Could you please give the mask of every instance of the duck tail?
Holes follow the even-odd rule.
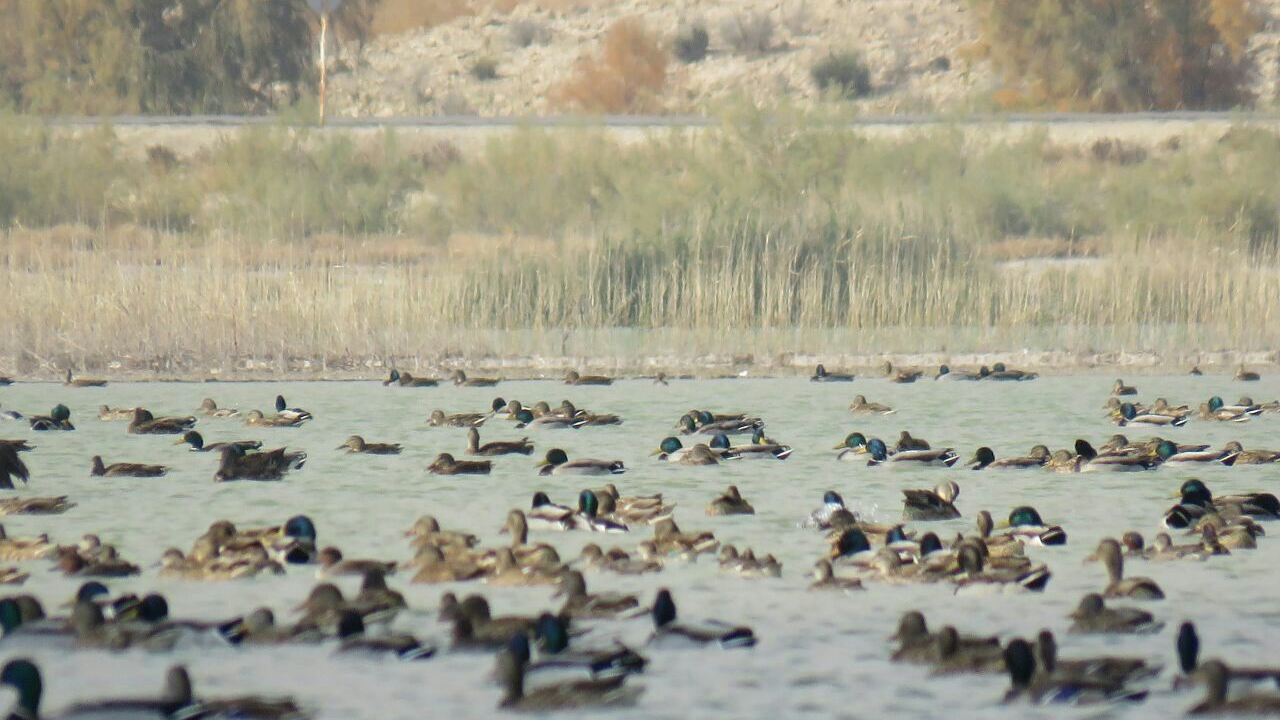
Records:
[[[1186,425],[1187,421],[1187,416],[1183,415],[1172,420],[1170,424],[1174,427],[1182,427]]]
[[[792,446],[782,445],[779,450],[775,452],[775,457],[780,460],[788,458],[792,454],[793,450]]]
[[[1042,545],[1047,546],[1065,545],[1067,541],[1067,533],[1060,527],[1055,526],[1048,529],[1039,536],[1040,541]]]
[[[1219,459],[1219,462],[1228,467],[1233,466],[1238,458],[1240,453],[1236,452],[1232,452]]]
[[[953,451],[949,450],[941,456],[941,460],[945,466],[950,467],[954,466],[960,457]]]

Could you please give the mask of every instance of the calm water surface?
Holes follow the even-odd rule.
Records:
[[[752,580],[722,575],[711,558],[637,578],[589,573],[590,589],[637,592],[647,604],[657,586],[671,587],[683,618],[716,617],[753,626],[762,642],[753,651],[652,650],[647,673],[632,679],[646,688],[637,708],[607,711],[616,717],[935,717],[943,707],[951,717],[1142,717],[1183,712],[1199,696],[1159,691],[1144,705],[1099,710],[1002,707],[1005,677],[930,677],[927,668],[891,664],[888,637],[903,609],[922,608],[934,628],[950,622],[968,632],[1033,635],[1043,627],[1057,632],[1063,657],[1100,653],[1138,654],[1165,662],[1167,673],[1152,685],[1164,690],[1174,669],[1173,636],[1181,619],[1196,619],[1207,655],[1244,663],[1276,661],[1268,642],[1280,636],[1275,568],[1280,541],[1265,538],[1260,548],[1204,563],[1128,563],[1127,571],[1156,578],[1170,598],[1146,606],[1169,624],[1159,635],[1135,638],[1067,637],[1068,614],[1082,595],[1105,585],[1101,567],[1081,562],[1101,537],[1136,529],[1152,537],[1171,494],[1192,471],[1167,469],[1137,474],[1062,476],[1039,471],[970,472],[960,469],[886,470],[835,461],[831,446],[853,429],[892,440],[902,428],[968,458],[979,444],[991,445],[999,456],[1025,453],[1035,443],[1067,448],[1077,436],[1099,443],[1115,431],[1100,411],[1113,378],[1075,375],[1019,384],[922,382],[901,387],[877,379],[825,385],[796,380],[687,381],[656,388],[647,381],[625,381],[608,388],[572,388],[549,382],[510,382],[493,389],[391,389],[376,383],[117,384],[98,390],[23,384],[0,390],[0,406],[39,413],[61,400],[72,408],[78,432],[35,434],[18,422],[0,424],[0,437],[32,437],[40,449],[27,455],[33,482],[18,494],[68,494],[79,506],[62,516],[3,518],[10,535],[48,534],[65,544],[93,531],[147,569],[141,577],[110,582],[113,591],[165,592],[175,616],[218,620],[267,604],[284,620],[316,581],[312,568],[292,566],[286,576],[216,584],[159,579],[152,565],[167,546],[186,548],[217,518],[246,527],[278,523],[301,512],[317,521],[321,543],[338,545],[348,557],[409,558],[404,532],[420,514],[434,514],[446,528],[472,530],[491,546],[508,542],[498,531],[509,508],[524,507],[539,488],[566,504],[599,478],[539,478],[533,464],[548,447],[560,446],[572,457],[623,459],[629,471],[617,482],[624,494],[662,493],[676,503],[683,530],[712,529],[722,541],[773,553],[785,564],[783,579]],[[492,717],[500,692],[489,680],[491,656],[443,654],[423,664],[331,657],[329,647],[237,648],[180,647],[171,654],[56,651],[0,641],[0,656],[31,655],[42,665],[50,711],[82,698],[156,693],[167,665],[186,662],[201,694],[291,693],[324,718]],[[1017,504],[1035,504],[1047,521],[1066,526],[1068,546],[1028,551],[1051,566],[1053,578],[1045,594],[955,597],[948,585],[881,586],[856,594],[808,593],[808,571],[827,546],[820,534],[796,527],[831,487],[873,520],[893,521],[900,517],[901,488],[931,487],[948,478],[960,482],[962,520],[926,524],[945,538],[971,530],[976,511],[987,508],[999,519]],[[299,429],[249,429],[236,420],[200,420],[206,442],[247,438],[308,450],[308,466],[279,483],[211,483],[217,456],[182,451],[169,436],[128,436],[125,423],[97,421],[97,405],[145,406],[159,414],[191,414],[206,394],[228,407],[269,409],[277,392],[317,417]],[[491,477],[433,477],[423,470],[437,452],[465,449],[465,430],[428,428],[423,421],[432,409],[479,411],[497,394],[529,403],[569,398],[580,407],[624,415],[624,426],[533,432],[536,456],[498,458]],[[658,463],[647,455],[682,413],[692,407],[762,414],[772,437],[797,448],[791,460],[694,469]],[[549,588],[491,588],[482,584],[412,585],[404,574],[391,578],[415,611],[399,617],[396,627],[447,645],[447,630],[433,615],[442,592],[484,592],[498,615],[558,608]],[[1142,377],[1140,399],[1196,404],[1214,394],[1269,400],[1280,394],[1277,380],[1240,384],[1221,377]],[[1280,417],[1273,415],[1244,424],[1194,422],[1161,432],[1178,441],[1280,447]],[[1215,493],[1276,489],[1280,467],[1254,466],[1198,470]],[[89,478],[89,460],[95,453],[107,460],[167,464],[172,469],[165,479]],[[534,534],[571,559],[587,541],[633,548],[652,531],[637,527],[629,535]],[[51,606],[72,596],[78,584],[37,562],[25,588]],[[708,518],[702,508],[732,482],[758,510],[755,516]],[[332,449],[353,433],[407,447],[398,457],[352,456]],[[652,627],[645,618],[596,626],[592,634],[642,644]],[[852,417],[845,408],[855,392],[899,408],[895,416]],[[513,439],[524,433],[496,419],[482,428],[482,440]]]

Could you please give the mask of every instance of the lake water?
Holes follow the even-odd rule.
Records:
[[[720,540],[775,554],[785,565],[782,579],[750,580],[721,574],[712,558],[641,577],[588,573],[590,589],[635,592],[647,603],[658,586],[671,587],[682,618],[716,617],[753,626],[761,641],[753,651],[650,650],[647,672],[631,680],[646,688],[637,708],[609,711],[611,716],[644,718],[839,717],[949,717],[1098,716],[1099,711],[1003,708],[1004,676],[931,678],[926,668],[889,663],[891,633],[902,610],[921,608],[934,629],[951,622],[963,631],[1031,636],[1044,627],[1057,632],[1063,658],[1102,653],[1138,654],[1165,663],[1166,673],[1152,685],[1165,690],[1176,666],[1172,640],[1181,619],[1197,621],[1206,655],[1243,663],[1275,662],[1268,641],[1280,636],[1276,568],[1280,541],[1264,538],[1259,549],[1201,563],[1127,563],[1126,570],[1158,580],[1169,599],[1145,605],[1169,626],[1146,638],[1067,636],[1068,614],[1082,595],[1105,585],[1102,567],[1081,562],[1101,538],[1137,529],[1150,539],[1180,482],[1198,473],[1215,493],[1276,489],[1280,468],[1265,466],[1071,476],[1038,471],[892,470],[835,461],[832,446],[853,429],[891,440],[903,429],[968,458],[978,445],[992,445],[998,457],[1024,453],[1035,443],[1068,448],[1077,436],[1099,443],[1116,431],[1101,412],[1112,376],[1049,377],[1026,383],[890,383],[815,384],[800,380],[673,381],[668,388],[637,379],[602,388],[573,388],[551,382],[509,382],[492,389],[401,389],[368,383],[116,384],[97,390],[24,383],[0,390],[0,406],[31,414],[63,401],[72,408],[77,433],[31,433],[23,422],[0,423],[0,438],[31,437],[40,449],[25,456],[34,477],[18,494],[68,494],[79,506],[62,516],[3,518],[10,536],[46,533],[65,544],[93,531],[147,569],[141,577],[111,581],[112,591],[165,592],[174,616],[217,620],[267,604],[284,620],[315,582],[314,568],[294,566],[286,575],[222,584],[159,579],[152,565],[168,545],[187,549],[214,519],[226,518],[243,527],[274,524],[300,512],[316,520],[322,545],[338,545],[348,557],[409,558],[404,532],[420,514],[434,514],[446,528],[476,531],[487,546],[508,542],[498,531],[509,508],[525,508],[536,489],[565,504],[601,478],[539,477],[533,463],[549,447],[560,446],[572,457],[623,459],[629,471],[615,479],[624,495],[660,492],[677,506],[682,529],[712,529]],[[0,656],[32,655],[42,667],[50,712],[84,698],[155,693],[169,664],[187,663],[199,694],[292,693],[324,719],[490,718],[501,693],[490,681],[491,656],[445,654],[417,665],[331,656],[329,647],[241,648],[180,647],[171,654],[55,650],[0,641]],[[954,596],[949,585],[894,586],[871,584],[860,594],[809,593],[807,574],[826,546],[821,534],[796,527],[830,487],[874,521],[899,519],[902,488],[931,487],[947,478],[960,482],[960,520],[923,524],[945,538],[972,531],[976,511],[986,508],[999,519],[1018,504],[1031,504],[1070,535],[1066,547],[1028,549],[1034,560],[1048,562],[1054,577],[1043,595]],[[315,420],[298,429],[247,428],[238,420],[200,420],[206,442],[247,438],[308,450],[308,466],[279,483],[211,483],[217,457],[175,448],[172,436],[128,436],[125,423],[96,420],[98,404],[147,407],[157,414],[191,414],[206,395],[227,407],[270,409],[276,393],[314,413]],[[489,477],[434,477],[423,470],[437,452],[465,449],[465,430],[426,427],[430,410],[483,411],[495,395],[531,403],[569,398],[580,407],[623,415],[625,425],[568,431],[533,430],[535,457],[498,457]],[[708,469],[660,464],[648,455],[682,413],[694,407],[763,415],[771,436],[797,448],[786,462],[742,462]],[[397,627],[447,646],[447,630],[433,615],[443,591],[486,593],[496,615],[558,608],[549,588],[490,588],[483,584],[415,585],[402,573],[390,579],[415,611],[398,617]],[[1230,401],[1247,392],[1260,402],[1280,395],[1280,377],[1238,384],[1223,376],[1132,377],[1146,402],[1158,396],[1194,405],[1217,393]],[[1280,415],[1241,424],[1198,422],[1157,432],[1180,441],[1280,447]],[[587,541],[633,548],[652,533],[646,526],[627,535],[533,534],[571,559]],[[89,478],[94,453],[107,460],[167,464],[172,471],[163,479]],[[70,597],[80,583],[34,562],[25,588],[51,607]],[[1102,711],[1110,718],[1181,714],[1200,694],[1160,692],[1145,704]],[[755,516],[706,518],[705,505],[732,482],[756,508]],[[348,456],[333,448],[357,432],[370,441],[403,443],[403,456]],[[592,634],[642,644],[652,626],[644,619],[595,625]],[[856,392],[899,409],[888,417],[852,416],[845,407]],[[495,419],[481,429],[483,440],[519,438],[511,423]]]

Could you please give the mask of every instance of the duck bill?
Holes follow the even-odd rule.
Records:
[[[649,456],[654,456],[659,455],[663,453],[663,450],[660,448],[656,448],[649,452]]]
[[[179,438],[172,444],[176,446],[186,444],[187,441],[183,438]]]
[[[543,468],[550,467],[552,464],[544,459],[536,463],[535,467],[540,469]]]

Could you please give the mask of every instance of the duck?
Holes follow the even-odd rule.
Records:
[[[1075,611],[1068,616],[1073,620],[1070,632],[1080,634],[1144,634],[1155,633],[1164,627],[1164,623],[1156,620],[1150,613],[1134,608],[1114,608],[1106,607],[1102,595],[1095,593],[1091,593],[1084,596]]]
[[[635,596],[618,594],[593,594],[588,592],[584,576],[578,570],[571,570],[559,576],[558,588],[552,597],[564,597],[565,601],[560,610],[559,616],[564,617],[596,619],[617,617],[619,614],[639,607],[639,601]]]
[[[958,484],[952,481],[938,484],[933,490],[921,489],[903,489],[904,500],[903,519],[907,521],[924,521],[953,519],[961,516],[954,503],[960,492]]]
[[[601,460],[586,458],[570,461],[564,450],[557,448],[551,448],[546,454],[543,461],[538,464],[540,475],[616,475],[625,473],[625,466],[621,460]]]
[[[322,579],[340,576],[359,576],[363,577],[371,570],[375,570],[383,574],[392,574],[396,571],[397,563],[366,559],[346,559],[343,554],[337,547],[327,546],[319,551],[317,555],[318,568],[316,575]]]
[[[914,382],[923,376],[923,371],[911,369],[905,369],[895,368],[891,362],[886,360],[881,367],[882,373],[890,382],[894,383],[905,384]]]
[[[1008,528],[1006,534],[1024,545],[1043,546],[1065,545],[1067,541],[1067,535],[1061,526],[1050,526],[1045,524],[1037,510],[1031,506],[1018,506],[1011,511],[1003,526]],[[983,521],[983,513],[979,513],[979,523]],[[988,523],[991,519],[988,513],[985,518]]]
[[[996,459],[994,453],[990,447],[983,446],[978,448],[973,456],[966,464],[974,470],[997,469],[1007,469],[1040,468],[1044,466],[1050,457],[1050,453],[1047,447],[1043,445],[1035,445],[1027,456]]]
[[[529,511],[525,514],[530,528],[536,530],[564,531],[576,529],[576,523],[574,519],[575,509],[571,507],[552,502],[546,493],[542,491],[536,491],[533,495]]]
[[[1265,413],[1269,412],[1273,413],[1280,412],[1280,400],[1275,400],[1263,403],[1255,403],[1251,397],[1247,396],[1242,396],[1235,405],[1249,407],[1251,408],[1256,407]]]
[[[405,536],[412,538],[411,544],[415,549],[427,545],[445,549],[455,549],[466,550],[479,545],[479,538],[470,533],[455,531],[443,531],[437,519],[432,516],[425,515],[418,518]]]
[[[235,446],[246,452],[261,449],[263,442],[255,440],[246,440],[206,444],[202,435],[198,431],[190,430],[183,434],[181,438],[173,444],[178,445],[187,444],[190,452],[220,452],[228,447]]]
[[[1011,686],[1004,699],[1005,704],[1025,698],[1035,704],[1057,703],[1090,704],[1121,701],[1140,702],[1148,696],[1148,691],[1135,691],[1127,689],[1123,683],[1104,678],[1074,677],[1061,674],[1050,668],[1041,668],[1037,673],[1036,658],[1030,643],[1021,638],[1012,639],[1002,652],[1003,662],[1009,673]]]
[[[180,717],[186,712],[198,712],[204,708],[204,704],[193,699],[189,676],[181,666],[169,669],[162,694],[156,698],[114,699],[79,702],[68,707],[59,717],[125,716],[139,719]],[[17,694],[17,702],[8,717],[26,720],[38,720],[43,690],[43,682],[39,669],[32,661],[20,658],[8,661],[0,670],[0,685],[13,688]]]
[[[390,656],[403,661],[414,661],[430,659],[436,654],[436,648],[406,634],[394,634],[374,636],[365,636],[365,624],[359,612],[345,611],[340,614],[336,633],[339,643],[336,653],[343,654],[351,654],[355,653],[379,656]]]
[[[589,543],[583,547],[578,558],[573,562],[591,570],[605,571],[623,575],[636,575],[661,571],[663,567],[662,563],[652,560],[632,558],[630,554],[620,548],[613,548],[607,553],[598,545],[594,543]],[[653,544],[646,541],[650,546]]]
[[[991,367],[989,372],[983,375],[983,379],[997,381],[1023,381],[1032,380],[1038,378],[1038,374],[1033,372],[1007,368],[1003,362],[996,362]]]
[[[603,517],[600,511],[600,499],[592,489],[585,489],[580,492],[578,508],[572,517],[576,529],[587,530],[593,532],[606,532],[611,533],[628,532],[629,528],[626,524]]]
[[[245,425],[257,427],[297,427],[301,425],[305,422],[305,418],[290,418],[277,415],[270,416],[266,416],[260,411],[255,409],[248,412],[245,416]]]
[[[763,428],[763,421],[758,418],[732,417],[725,419],[718,419],[710,413],[705,411],[683,415],[678,424],[681,434],[694,434],[715,435],[719,434],[732,435],[752,434],[759,428]]]
[[[0,488],[7,489],[14,489],[13,478],[15,477],[22,481],[25,485],[29,483],[30,475],[29,469],[18,453],[32,448],[23,441],[0,441]]]
[[[653,384],[659,386],[669,386],[668,375],[664,372],[660,371],[653,377]]]
[[[499,709],[535,712],[583,708],[610,707],[634,704],[641,689],[624,687],[625,673],[605,677],[541,684],[531,690],[525,687],[525,676],[528,671],[529,641],[525,635],[516,635],[509,639],[505,648],[497,654],[495,675],[503,689],[503,697],[499,704]]]
[[[987,568],[980,546],[967,542],[958,548],[957,555],[960,572],[952,576],[952,582],[956,585],[957,593],[967,589],[1002,592],[1002,593],[1027,591],[1040,592],[1044,590],[1052,576],[1047,567],[1043,564],[1025,569],[1011,569]]]
[[[108,383],[106,380],[96,379],[75,378],[71,369],[69,367],[65,373],[64,386],[68,387],[85,388],[96,388],[105,387]]]
[[[460,413],[448,414],[443,410],[437,409],[432,411],[426,422],[430,427],[451,427],[466,428],[479,427],[492,417],[494,413]]]
[[[593,491],[598,499],[598,514],[602,517],[625,525],[652,525],[674,513],[675,503],[664,503],[661,494],[645,496],[620,496],[616,487],[610,482],[603,487]]]
[[[556,585],[563,566],[548,567],[540,566],[522,567],[510,548],[499,548],[494,551],[494,564],[484,579],[486,583],[502,586]]]
[[[238,417],[240,413],[239,409],[221,407],[211,398],[207,397],[202,400],[198,413],[206,417],[215,418],[231,418]]]
[[[40,432],[49,431],[74,431],[75,427],[70,421],[71,413],[68,407],[60,403],[52,408],[48,416],[33,416],[27,419],[32,430]]]
[[[917,450],[930,450],[931,446],[928,442],[922,439],[913,437],[909,431],[904,430],[900,432],[899,438],[893,449],[894,453]]]
[[[1261,415],[1263,408],[1252,405],[1226,405],[1221,396],[1212,396],[1207,403],[1200,404],[1199,413],[1200,418],[1206,420],[1229,421],[1242,422]]]
[[[1233,465],[1245,465],[1268,464],[1280,462],[1280,451],[1260,449],[1245,450],[1241,442],[1232,440],[1226,443],[1223,449],[1224,453],[1234,454]]]
[[[1280,500],[1272,493],[1258,492],[1219,496],[1213,495],[1205,483],[1197,478],[1191,478],[1183,482],[1176,497],[1180,498],[1179,505],[1191,519],[1197,519],[1211,512],[1235,516],[1243,516],[1267,520],[1280,519]]]
[[[836,455],[836,460],[847,461],[861,460],[863,455],[868,454],[867,443],[867,439],[863,433],[859,432],[854,432],[847,435],[845,439],[832,448],[841,451]]]
[[[855,378],[854,374],[840,373],[829,373],[826,369],[823,364],[818,364],[815,369],[814,373],[809,380],[812,382],[852,382]]]
[[[658,460],[684,465],[699,466],[718,465],[723,460],[736,459],[736,455],[726,450],[714,450],[705,443],[699,443],[689,448],[684,448],[682,442],[673,435],[663,439],[659,445],[651,454],[657,456]]]
[[[933,659],[934,675],[947,675],[971,673],[996,673],[1005,670],[1003,655],[999,646],[976,645],[961,645],[959,633],[955,627],[947,625],[940,629],[937,634],[935,651],[937,656]]]
[[[0,408],[0,420],[20,420],[25,418],[20,412]]]
[[[578,429],[588,424],[589,420],[584,417],[565,416],[556,414],[546,414],[538,416],[528,409],[521,409],[515,415],[516,423],[516,429],[522,429],[530,427],[555,430]]]
[[[564,377],[564,384],[576,386],[608,386],[613,384],[613,379],[609,377],[597,375],[582,375],[574,370],[569,370]]]
[[[915,609],[904,613],[900,618],[895,634],[889,638],[898,641],[899,647],[891,656],[892,661],[919,664],[928,664],[934,662],[937,656],[937,646],[941,633],[930,633],[924,615]],[[961,634],[957,634],[955,638],[960,648],[989,650],[1000,647],[998,638]]]
[[[792,454],[793,450],[792,446],[775,443],[764,435],[762,428],[756,428],[753,433],[751,443],[731,447],[728,437],[722,433],[715,436],[710,445],[710,449],[714,452],[721,452],[735,459],[753,460],[760,459],[772,459],[785,460]]]
[[[642,672],[648,661],[645,657],[616,641],[611,646],[597,649],[570,648],[570,634],[566,618],[545,612],[538,616],[533,634],[542,658],[528,669],[532,672],[544,669],[563,669],[576,668],[588,671],[592,677],[610,676]]]
[[[1108,574],[1108,584],[1102,593],[1105,598],[1127,597],[1151,600],[1164,599],[1165,595],[1157,583],[1149,578],[1143,577],[1133,577],[1125,578],[1123,574],[1123,555],[1120,544],[1114,539],[1106,538],[1099,542],[1096,554],[1103,563]]]
[[[974,381],[982,379],[986,376],[982,371],[976,372],[970,372],[958,370],[954,370],[946,364],[943,364],[938,367],[937,373],[933,376],[935,381],[941,380],[946,381]]]
[[[516,441],[498,441],[481,444],[478,430],[474,427],[470,427],[467,433],[468,441],[467,454],[478,456],[494,456],[510,454],[532,455],[534,444],[526,437]]]
[[[1203,375],[1203,371],[1197,365],[1193,365],[1193,366],[1188,373],[1191,377],[1192,376],[1198,377]]]
[[[1153,469],[1159,465],[1159,460],[1151,458],[1145,455],[1100,455],[1087,440],[1077,439],[1075,443],[1076,454],[1074,459],[1076,472],[1123,472],[1144,471]]]
[[[656,550],[661,553],[670,553],[674,552],[695,554],[715,552],[719,544],[712,532],[682,532],[672,517],[665,517],[653,525],[653,542]]]
[[[826,530],[838,527],[847,527],[858,523],[858,516],[847,508],[841,495],[837,491],[828,490],[824,492],[822,504],[814,510],[810,514],[800,525],[804,527]]]
[[[1163,464],[1171,465],[1197,463],[1220,463],[1229,467],[1235,463],[1237,453],[1226,450],[1215,450],[1181,451],[1175,443],[1166,440],[1159,443],[1156,449],[1156,454]]]
[[[1206,686],[1204,699],[1188,711],[1189,715],[1223,714],[1233,716],[1256,715],[1280,715],[1280,695],[1256,693],[1236,694],[1228,700],[1228,685],[1233,676],[1233,670],[1220,660],[1208,660],[1196,670],[1196,678]]]
[[[737,485],[730,485],[727,490],[708,505],[705,512],[710,516],[741,515],[752,515],[755,511],[751,504],[742,497]]]
[[[911,450],[895,453],[890,455],[884,442],[877,438],[867,442],[868,453],[872,456],[867,466],[906,467],[918,467],[935,466],[950,467],[957,462],[958,456],[951,447],[934,450]]]
[[[1158,664],[1152,664],[1141,658],[1104,656],[1081,659],[1062,659],[1058,657],[1056,637],[1048,630],[1041,630],[1034,643],[1034,654],[1040,670],[1049,677],[1121,684],[1142,680],[1158,675],[1163,668]]]
[[[56,563],[59,569],[67,576],[94,577],[123,577],[141,574],[138,566],[112,555],[96,558],[85,558],[73,548],[59,549]]]
[[[1114,396],[1130,396],[1137,395],[1137,389],[1132,386],[1125,385],[1122,379],[1117,379],[1113,385],[1111,394]]]
[[[403,451],[401,445],[397,443],[368,443],[362,436],[353,435],[335,449],[339,450],[346,449],[348,454],[367,454],[386,455],[399,454]]]
[[[449,453],[440,453],[427,468],[429,473],[439,475],[481,474],[488,475],[492,469],[492,461],[479,461],[457,460]]]
[[[237,444],[222,448],[219,467],[213,476],[214,482],[225,482],[242,480],[259,481],[280,481],[289,470],[302,468],[307,460],[306,452],[289,452],[283,447],[261,452],[248,452]]]
[[[465,371],[458,369],[452,374],[451,379],[455,386],[460,387],[491,387],[495,386],[500,382],[500,378],[478,377],[468,377]]]
[[[875,557],[875,553],[872,549],[866,533],[856,525],[844,528],[830,538],[830,548],[827,554],[827,558],[834,563],[840,561],[861,566],[865,566],[871,563]],[[890,549],[889,552],[898,557],[896,552]]]
[[[661,587],[658,591],[651,609],[651,615],[656,629],[650,639],[651,644],[677,640],[687,644],[695,644],[702,645],[715,643],[726,649],[733,648],[753,647],[757,640],[752,630],[748,627],[731,625],[717,621],[706,626],[693,626],[677,623],[677,609],[669,589]]]
[[[74,507],[78,504],[70,501],[68,496],[53,496],[51,497],[12,498],[0,498],[0,516],[15,515],[50,515],[61,514]]]
[[[1199,667],[1200,640],[1193,622],[1185,621],[1180,625],[1175,645],[1182,677],[1175,679],[1174,688],[1176,689],[1186,682],[1193,680]],[[1250,681],[1265,681],[1280,684],[1280,668],[1262,667],[1229,667],[1229,678]]]
[[[150,465],[134,463],[114,463],[106,466],[101,456],[95,455],[92,460],[91,476],[100,477],[160,477],[167,474],[168,468],[160,465]]]
[[[877,402],[869,402],[864,395],[855,395],[848,408],[853,414],[863,414],[886,415],[892,414],[896,411],[891,407]]]
[[[1125,427],[1131,425],[1146,425],[1182,427],[1186,425],[1189,417],[1185,414],[1174,414],[1151,412],[1141,412],[1133,403],[1121,403],[1113,415],[1118,426]]]
[[[400,387],[420,388],[425,387],[438,387],[439,381],[434,378],[417,378],[406,372],[401,372],[393,368],[389,373],[388,378],[381,383],[384,386],[396,385]]]
[[[1243,364],[1237,367],[1233,380],[1236,381],[1252,382],[1260,380],[1260,374],[1256,372],[1247,370]]]
[[[155,418],[153,414],[143,408],[135,408],[133,417],[127,429],[130,434],[182,434],[191,429],[197,422],[196,417],[167,417]]]
[[[461,557],[451,560],[446,558],[440,547],[430,545],[423,545],[417,549],[413,562],[417,571],[410,581],[414,583],[434,583],[453,582],[479,579],[485,575],[485,570],[465,557]]]
[[[131,420],[134,414],[135,408],[124,408],[120,407],[112,408],[105,404],[99,406],[98,415],[99,420],[106,421]]]
[[[504,526],[499,530],[499,534],[509,534],[511,538],[510,549],[519,564],[525,566],[560,565],[559,555],[552,546],[541,543],[532,545],[528,543],[528,523],[526,515],[518,509],[512,509],[508,514]]]
[[[813,572],[814,582],[810,584],[809,590],[836,590],[847,591],[863,589],[862,579],[837,577],[829,560],[821,559],[815,563]]]
[[[0,560],[15,562],[26,561],[47,558],[57,553],[57,545],[51,542],[47,534],[42,534],[32,538],[19,538],[9,537],[3,525],[0,525]]]

